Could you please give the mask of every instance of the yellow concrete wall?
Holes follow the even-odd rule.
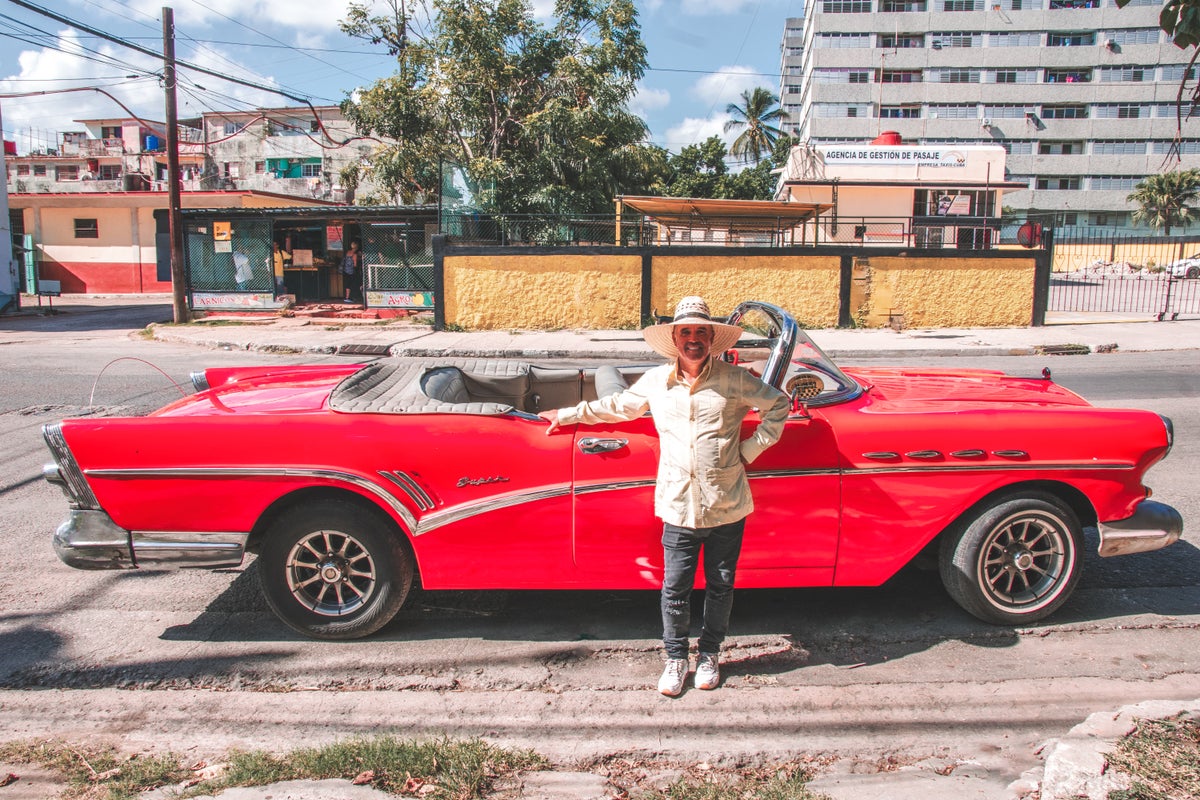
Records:
[[[471,330],[585,328],[607,329],[640,327],[641,255],[567,255],[530,252],[498,255],[445,255],[445,322]],[[851,289],[851,309],[856,323],[870,327],[936,327],[1023,326],[1031,324],[1035,269],[1035,259],[872,257],[855,258]],[[684,254],[653,255],[652,263],[651,310],[668,316],[682,297],[697,294],[706,298],[714,315],[728,315],[740,301],[751,299],[766,301],[788,309],[802,326],[816,328],[837,326],[839,309],[840,257],[824,255],[773,256]]]
[[[908,328],[1028,326],[1032,320],[1032,304],[1035,281],[1035,259],[1001,259],[963,258],[933,259],[891,257],[858,259],[857,273],[866,267],[868,284],[864,305],[854,310],[856,320],[867,327],[883,327],[891,325]]]
[[[747,256],[734,253],[729,255],[657,255],[653,258],[651,308],[661,315],[669,315],[682,296],[699,295],[705,298],[713,314],[726,316],[742,301],[752,299],[772,303],[789,311],[805,327],[835,327],[838,322],[840,270],[840,256]]]
[[[578,255],[517,254],[511,255],[445,256],[445,322],[473,330],[584,328],[606,329],[639,327],[641,298],[641,255]]]
[[[1114,263],[1127,263],[1134,267],[1159,267],[1200,250],[1200,245],[1193,243],[1165,242],[1133,242],[1128,244],[1098,243],[1059,243],[1055,242],[1052,267],[1053,272],[1072,272]]]

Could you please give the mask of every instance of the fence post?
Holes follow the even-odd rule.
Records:
[[[853,322],[851,306],[851,290],[853,279],[853,271],[854,255],[841,255],[840,260],[839,295],[838,328],[845,328],[853,327]]]
[[[648,249],[642,253],[641,263],[640,312],[639,327],[643,326],[650,317],[652,312],[651,306],[652,290],[652,252]]]
[[[447,235],[439,233],[431,236],[431,247],[433,262],[433,292],[434,320],[433,331],[439,331],[445,330],[446,321],[445,316],[445,291],[444,258]]]
[[[1052,229],[1046,229],[1042,235],[1042,248],[1035,256],[1035,277],[1033,297],[1031,326],[1036,327],[1044,326],[1048,304],[1048,300],[1053,260],[1053,243],[1054,233]]]

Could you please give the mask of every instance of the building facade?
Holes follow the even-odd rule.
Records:
[[[1016,213],[1062,225],[1127,226],[1134,206],[1125,199],[1141,179],[1163,171],[1200,167],[1200,121],[1182,120],[1182,136],[1177,140],[1176,98],[1190,53],[1175,46],[1159,27],[1160,0],[1133,0],[1123,9],[1110,0],[817,0],[806,5],[805,16],[787,19],[782,45],[780,98],[790,118],[784,129],[813,146],[868,143],[885,131],[897,131],[906,144],[945,147],[998,144],[1008,153],[1005,175],[995,177],[1027,188],[1005,191],[1004,206]]]

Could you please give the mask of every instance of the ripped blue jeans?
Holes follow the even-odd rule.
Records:
[[[664,575],[661,599],[663,626],[663,639],[667,657],[673,659],[688,659],[690,624],[691,596],[702,551],[706,585],[703,624],[698,646],[700,653],[717,654],[727,632],[732,605],[734,580],[742,543],[745,519],[711,528],[690,529],[665,523],[662,539],[664,554]]]

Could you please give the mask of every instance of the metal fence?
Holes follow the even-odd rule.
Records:
[[[509,246],[594,246],[598,245],[776,247],[828,245],[970,249],[988,249],[1017,242],[1017,226],[1001,226],[999,221],[978,218],[846,217],[822,216],[813,221],[798,223],[789,218],[704,215],[682,222],[678,220],[664,221],[648,216],[626,213],[619,219],[613,214],[588,216],[524,215],[498,215],[453,211],[442,214],[442,231],[453,243]]]
[[[185,225],[188,284],[191,291],[231,291],[274,292],[274,280],[271,244],[272,227],[270,221],[244,220],[233,226],[228,242],[214,242],[214,233],[209,224],[190,222]]]

